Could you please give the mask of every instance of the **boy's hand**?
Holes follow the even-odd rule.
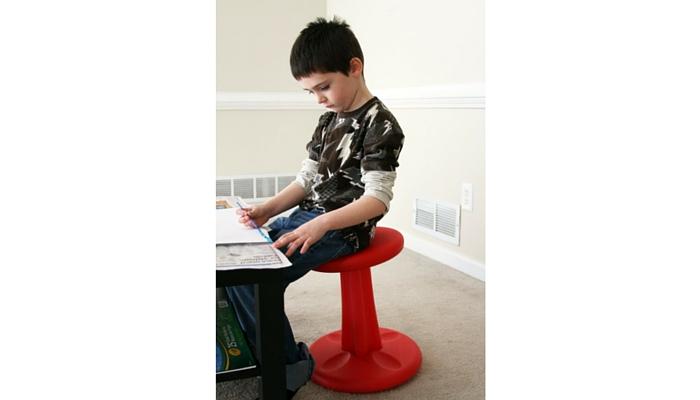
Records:
[[[298,249],[300,249],[300,254],[304,254],[315,243],[329,230],[325,224],[322,215],[307,222],[296,229],[281,236],[274,242],[272,246],[279,249],[286,245],[288,246],[285,254],[288,258]]]
[[[239,218],[239,222],[253,228],[262,226],[269,220],[270,216],[264,204],[260,204],[262,205],[251,207],[238,209],[237,213],[242,216]]]

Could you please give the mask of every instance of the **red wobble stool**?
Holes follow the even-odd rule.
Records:
[[[391,259],[403,249],[403,236],[397,231],[391,228],[377,227],[374,237],[369,246],[360,252],[336,259],[315,269],[317,271],[331,273],[340,273],[342,302],[342,329],[326,334],[317,340],[309,347],[316,363],[312,378],[315,383],[336,391],[354,393],[362,393],[382,391],[402,384],[416,374],[420,366],[422,358],[420,349],[411,338],[395,330],[379,327],[375,308],[370,268]]]

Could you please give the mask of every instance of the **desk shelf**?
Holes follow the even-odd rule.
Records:
[[[256,317],[258,332],[256,348],[264,350],[256,355],[258,365],[254,368],[223,371],[216,374],[216,382],[260,376],[259,385],[260,398],[264,400],[286,399],[286,370],[283,343],[283,328],[284,307],[282,281],[282,268],[272,269],[248,269],[216,270],[216,287],[232,286],[243,284],[255,284]]]
[[[251,367],[231,370],[225,371],[221,371],[216,373],[216,382],[220,382],[239,379],[243,379],[255,377],[260,375],[260,370],[256,365]]]

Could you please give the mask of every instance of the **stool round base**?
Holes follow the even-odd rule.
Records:
[[[379,328],[382,348],[361,356],[342,350],[341,345],[341,330],[335,331],[323,336],[314,342],[310,347],[316,365],[312,377],[313,382],[329,389],[341,392],[356,393],[365,393],[382,391],[400,385],[414,376],[420,367],[422,357],[420,349],[411,338],[395,330],[384,328]]]

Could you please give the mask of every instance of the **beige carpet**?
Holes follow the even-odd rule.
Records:
[[[311,382],[302,387],[295,398],[301,400],[367,399],[424,400],[476,400],[485,398],[484,283],[405,248],[394,260],[373,268],[373,283],[378,317],[380,326],[398,330],[412,337],[421,348],[423,355],[421,369],[412,380],[394,389],[374,394],[349,394],[330,391]],[[340,292],[339,275],[312,272],[288,288],[285,299],[287,312],[297,339],[310,345],[316,338],[340,327]],[[242,400],[255,399],[257,395],[257,384],[255,378],[217,383],[217,400]]]

